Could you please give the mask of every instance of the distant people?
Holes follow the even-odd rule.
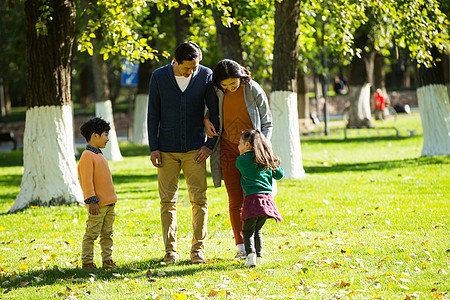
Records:
[[[211,156],[211,173],[215,187],[220,187],[223,178],[228,194],[230,219],[237,250],[234,260],[246,259],[246,255],[242,232],[243,223],[241,219],[242,205],[244,201],[244,194],[240,182],[241,174],[236,167],[236,159],[240,155],[238,147],[241,133],[247,129],[259,129],[267,140],[270,140],[273,126],[269,103],[265,93],[258,83],[252,80],[250,72],[238,63],[229,59],[224,59],[218,63],[213,72],[213,82],[218,100],[220,127],[212,126],[207,117],[204,121],[206,132],[209,137],[218,136],[218,140]]]
[[[284,172],[280,164],[280,159],[273,153],[264,136],[259,130],[245,130],[241,135],[238,148],[241,155],[236,159],[236,166],[241,174],[241,184],[245,194],[245,198],[242,211],[243,229],[243,235],[247,259],[245,265],[247,267],[253,267],[262,262],[262,228],[268,218],[273,218],[279,223],[282,218],[272,196],[272,183],[273,179],[279,180],[284,177]]]
[[[377,89],[375,94],[374,97],[375,120],[384,120],[385,112],[385,96],[381,89]]]
[[[115,218],[115,205],[117,198],[113,184],[110,170],[107,161],[103,156],[100,148],[104,148],[109,140],[108,135],[110,128],[110,124],[100,118],[93,118],[82,125],[80,129],[81,133],[88,143],[85,150],[82,154],[78,166],[78,172],[80,184],[84,195],[84,201],[88,209],[88,218],[86,222],[86,229],[82,243],[82,255],[81,253],[82,267],[85,270],[95,270],[97,268],[93,261],[94,249],[94,241],[100,236],[100,243],[103,266],[103,268],[117,268],[116,264],[112,259],[113,242],[112,238],[113,230],[113,225]]]
[[[348,90],[344,82],[339,76],[335,76],[334,79],[334,90],[337,95],[341,95],[346,94]]]

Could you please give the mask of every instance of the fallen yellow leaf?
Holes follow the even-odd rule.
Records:
[[[21,264],[20,263],[19,268],[24,271],[28,270],[29,266],[26,264]]]
[[[5,231],[6,228],[4,226],[0,226],[0,232]]]
[[[374,250],[370,248],[365,250],[367,251],[366,252],[370,254],[373,254],[374,252]]]
[[[187,299],[186,294],[184,293],[174,293],[173,296],[175,300],[183,300]]]
[[[396,276],[396,273],[392,271],[388,271],[383,275],[388,275],[386,276],[392,275]]]

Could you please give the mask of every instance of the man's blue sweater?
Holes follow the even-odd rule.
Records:
[[[197,150],[204,145],[213,150],[216,138],[206,140],[206,136],[203,121],[205,110],[205,106],[209,108],[210,114],[218,114],[218,105],[212,82],[212,72],[209,68],[199,65],[197,69],[193,74],[188,86],[184,92],[181,91],[176,81],[171,63],[154,71],[151,78],[149,93],[148,118],[147,122],[150,151],[176,152],[183,153],[193,150]]]

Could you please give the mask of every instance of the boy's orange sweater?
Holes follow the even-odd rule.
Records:
[[[100,152],[97,154],[89,150],[85,150],[82,154],[78,166],[78,171],[79,179],[85,200],[94,196],[95,196],[99,199],[98,206],[103,206],[115,203],[117,202],[117,196],[113,185],[111,173],[109,169],[107,161]]]

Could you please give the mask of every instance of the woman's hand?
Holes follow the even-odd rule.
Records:
[[[208,138],[211,138],[215,136],[218,136],[218,133],[216,131],[214,126],[208,117],[205,117],[203,122],[205,127],[206,134]]]

